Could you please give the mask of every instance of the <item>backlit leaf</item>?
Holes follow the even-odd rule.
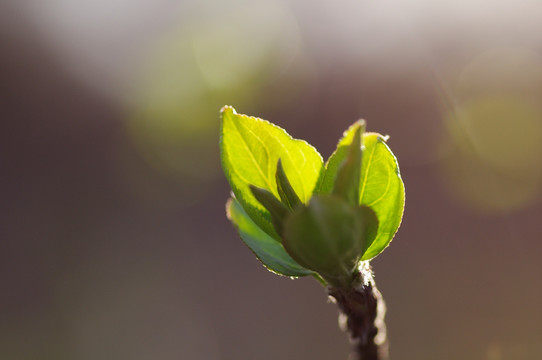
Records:
[[[401,222],[404,206],[404,188],[396,158],[386,144],[387,138],[377,133],[365,133],[363,139],[363,156],[359,189],[359,204],[365,205],[372,208],[376,214],[379,222],[378,233],[375,239],[363,256],[361,260],[368,260],[375,257],[387,247],[393,238]],[[336,149],[326,164],[326,170],[318,193],[331,193],[339,167],[347,157],[349,146],[352,142],[355,133],[360,124],[356,123],[345,132]]]
[[[280,158],[286,174],[292,187],[301,200],[306,203],[310,198],[323,172],[323,161],[319,153],[305,141],[294,139],[279,127],[261,119],[236,113],[232,107],[227,106],[222,109],[220,137],[221,158],[224,171],[236,198],[253,221],[268,234],[279,241],[279,237],[273,227],[271,215],[254,197],[248,186],[252,185],[268,190],[279,198],[275,176],[277,163]]]
[[[386,143],[386,138],[378,133],[365,134],[364,143],[365,148],[364,153],[365,160],[362,165],[362,178],[360,186],[360,204],[366,205],[374,210],[377,216],[379,223],[378,233],[376,238],[362,258],[362,260],[368,260],[380,254],[389,244],[392,240],[400,225],[404,211],[405,191],[403,182],[401,178],[397,160]]]

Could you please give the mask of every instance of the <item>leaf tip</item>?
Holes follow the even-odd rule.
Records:
[[[356,126],[358,126],[364,129],[365,129],[366,125],[366,121],[364,119],[360,119],[358,120],[353,124]]]
[[[352,142],[357,142],[359,139],[360,145],[363,145],[363,137],[366,131],[366,121],[362,119],[358,119],[353,125],[354,130],[355,128],[354,134],[354,138]]]
[[[365,135],[369,137],[373,137],[375,140],[376,141],[380,140],[385,143],[389,140],[390,136],[388,135],[383,135],[379,133],[375,132],[366,132]]]
[[[224,105],[220,110],[220,113],[222,117],[223,117],[228,114],[235,114],[237,113],[233,106],[228,105]]]

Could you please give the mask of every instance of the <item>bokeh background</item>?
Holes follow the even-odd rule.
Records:
[[[344,129],[358,118],[367,119],[369,130],[391,135],[389,144],[398,157],[407,191],[407,204],[403,224],[391,247],[373,262],[376,279],[389,307],[387,318],[393,360],[541,360],[542,351],[542,1],[508,1],[350,0],[321,1],[251,0],[204,1],[192,0],[3,0],[0,7],[0,359],[162,359],[204,360],[347,359],[349,342],[337,326],[337,310],[314,279],[289,280],[267,272],[242,243],[223,213],[229,189],[220,167],[218,145],[219,108],[229,103],[240,112],[267,118],[315,145],[327,159]]]

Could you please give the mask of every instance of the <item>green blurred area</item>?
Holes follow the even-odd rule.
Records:
[[[510,47],[508,48],[495,48],[481,53],[465,68],[458,81],[455,93],[457,100],[456,106],[446,116],[447,141],[444,146],[454,147],[453,154],[444,166],[444,174],[451,187],[465,203],[478,210],[506,212],[530,205],[539,201],[542,187],[542,107],[538,98],[542,90],[542,58],[536,53],[522,48]]]
[[[164,175],[192,183],[191,190],[185,195],[194,197],[222,172],[217,162],[218,146],[218,110],[226,104],[233,104],[248,111],[294,102],[302,93],[310,80],[299,38],[299,31],[292,13],[284,6],[276,2],[265,2],[257,5],[252,4],[234,9],[228,9],[228,16],[192,19],[150,46],[149,53],[144,57],[140,71],[135,77],[133,89],[127,104],[130,113],[125,122],[129,137],[144,160]]]

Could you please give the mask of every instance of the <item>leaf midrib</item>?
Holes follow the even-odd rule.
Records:
[[[273,187],[269,181],[269,180],[264,174],[253,154],[248,144],[248,143],[243,134],[239,129],[237,122],[233,120],[234,127],[236,128],[237,132],[242,140],[253,162],[261,177],[267,185],[269,190],[273,192]],[[253,134],[258,140],[261,144],[266,153],[267,163],[269,163],[269,152],[265,144],[252,130],[240,123],[239,125],[243,126],[245,130]],[[244,178],[243,178],[248,185],[249,182]],[[237,171],[235,172],[241,177]]]
[[[263,170],[259,165],[257,161],[251,151],[247,141],[239,129],[238,125],[243,127],[246,131],[251,133],[262,145],[262,148],[264,148],[266,153],[267,163],[267,172],[269,172],[270,160],[269,162],[270,157],[269,150],[264,142],[258,134],[241,122],[238,124],[234,120],[234,125],[242,140],[245,146],[245,148],[249,150],[250,157],[252,161],[255,165],[260,175],[269,188],[268,189],[274,193],[274,187],[270,182],[268,177],[266,177]],[[302,198],[306,199],[307,195],[307,191],[305,188],[303,180],[303,176],[301,175],[300,168],[303,168],[307,162],[307,159],[304,153],[301,149],[298,149],[301,156],[304,162],[299,166],[294,166],[295,173],[298,179],[298,182],[301,186]],[[287,159],[292,163],[292,158],[289,150],[285,144],[277,137],[275,137],[276,142],[281,146],[287,156]],[[292,138],[291,140],[294,142],[298,141]],[[249,183],[248,182],[245,178],[245,182]]]

